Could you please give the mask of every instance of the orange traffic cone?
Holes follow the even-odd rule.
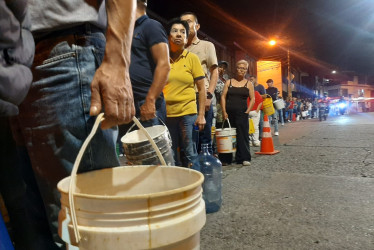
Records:
[[[264,115],[263,138],[262,136],[261,146],[261,150],[259,152],[255,152],[255,154],[272,155],[279,153],[281,151],[275,150],[274,151],[274,147],[271,132],[269,120],[267,115]]]

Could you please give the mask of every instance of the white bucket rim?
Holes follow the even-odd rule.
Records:
[[[145,134],[140,130],[135,130],[125,134],[121,139],[121,142],[125,144],[135,144],[144,142],[149,141]],[[145,128],[152,138],[155,138],[161,136],[166,132],[168,131],[166,126],[162,125],[156,125],[149,127],[145,127]],[[158,128],[162,128],[162,131],[157,131]],[[134,137],[138,137],[139,138],[134,138]],[[138,139],[139,140],[134,140],[134,139]]]
[[[151,167],[160,168],[168,168],[179,169],[182,171],[194,172],[201,177],[197,181],[192,184],[182,187],[170,190],[159,192],[145,194],[135,195],[117,196],[105,195],[97,195],[78,193],[74,192],[74,197],[89,198],[95,199],[110,200],[130,200],[142,198],[155,198],[160,197],[193,189],[199,186],[203,183],[204,179],[203,174],[198,171],[189,168],[185,168],[176,166],[152,165],[133,165],[129,166],[121,166],[110,168],[100,169],[82,173],[78,174],[80,175],[89,174],[94,172],[105,171],[110,171],[117,168],[147,168]],[[59,192],[69,194],[69,185],[71,177],[72,176],[68,176],[61,180],[59,182],[57,186]],[[66,185],[66,190],[63,189],[62,186],[65,182],[69,182]]]

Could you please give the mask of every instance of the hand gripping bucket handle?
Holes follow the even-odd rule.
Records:
[[[224,120],[222,124],[222,131],[224,128],[225,121],[227,121],[231,132],[231,125],[228,118]]]
[[[97,117],[93,127],[90,133],[84,142],[80,150],[76,159],[71,173],[69,191],[69,201],[70,211],[73,227],[76,243],[79,243],[80,239],[80,234],[79,234],[77,221],[73,196],[75,192],[76,184],[76,177],[79,166],[83,155],[86,149],[92,138],[96,132],[100,122],[104,120],[102,112]],[[136,117],[133,117],[133,121],[138,127],[146,136],[150,142],[153,148],[156,152],[159,158],[162,165],[167,165],[159,149],[156,144],[152,138]]]

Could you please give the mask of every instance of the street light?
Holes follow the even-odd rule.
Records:
[[[287,48],[287,72],[288,78],[287,76],[288,82],[287,86],[288,88],[288,97],[292,98],[292,86],[291,82],[290,65],[290,52],[288,46]],[[273,46],[277,44],[276,40],[273,39],[268,42],[270,46]]]

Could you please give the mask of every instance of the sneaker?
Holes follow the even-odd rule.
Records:
[[[279,132],[275,132],[274,134],[275,136],[279,136]]]
[[[251,164],[251,162],[247,161],[243,161],[242,165],[245,166],[250,166]]]
[[[260,147],[260,142],[255,142],[254,141],[253,146],[258,147]]]
[[[282,126],[284,126],[284,123],[281,123]]]

